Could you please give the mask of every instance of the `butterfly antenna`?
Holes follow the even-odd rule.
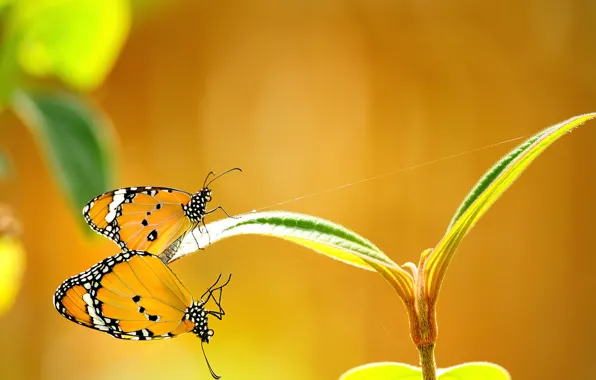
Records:
[[[202,351],[207,365],[211,374],[214,379],[219,379],[222,377],[218,375],[217,375],[212,368],[205,352],[204,347],[204,342],[201,342]]]
[[[210,176],[214,175],[216,174],[212,171],[210,171],[207,175],[204,181],[203,188],[207,187],[206,186],[207,180],[208,180]]]
[[[204,183],[204,188],[209,186],[212,182],[226,174],[233,171],[238,171],[242,172],[242,169],[237,167],[228,170],[216,176],[207,183],[206,182],[206,186]],[[211,173],[213,173],[212,171]]]

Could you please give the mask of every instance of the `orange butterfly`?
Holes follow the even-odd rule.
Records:
[[[195,333],[203,342],[209,342],[214,333],[208,326],[208,316],[211,315],[221,320],[225,313],[221,306],[221,298],[223,287],[229,283],[231,277],[222,285],[217,286],[221,277],[196,301],[172,271],[157,257],[147,252],[139,251],[127,251],[107,258],[87,270],[64,281],[55,292],[53,300],[54,305],[61,315],[72,321],[84,326],[106,332],[115,338],[133,340],[146,340],[172,338],[185,333]],[[205,309],[206,304],[211,298],[220,310],[212,311]],[[218,378],[209,365],[213,378]],[[219,298],[213,295],[219,290]]]
[[[194,194],[185,191],[164,187],[133,187],[123,188],[107,192],[92,199],[83,209],[83,216],[92,229],[114,241],[123,251],[130,250],[140,250],[161,256],[165,263],[177,249],[185,235],[204,221],[205,216],[219,209],[227,213],[221,206],[207,211],[207,203],[211,201],[211,191],[208,186],[218,178],[227,173],[234,170],[243,171],[239,168],[233,168],[206,182],[215,173],[210,172],[204,181],[203,188]]]

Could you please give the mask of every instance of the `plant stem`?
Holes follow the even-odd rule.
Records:
[[[421,367],[422,369],[422,376],[424,380],[436,380],[436,366],[434,354],[434,344],[429,344],[431,345],[418,346]]]

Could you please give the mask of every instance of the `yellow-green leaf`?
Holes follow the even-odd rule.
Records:
[[[480,218],[523,172],[544,150],[568,132],[595,117],[596,113],[591,113],[574,117],[543,130],[531,137],[504,157],[484,175],[465,200],[454,217],[446,234],[425,261],[424,268],[428,296],[435,300],[447,268],[454,254],[462,239]]]
[[[176,252],[168,262],[171,262],[208,245],[232,236],[251,234],[270,236],[280,238],[295,243],[342,262],[364,269],[377,271],[393,285],[404,300],[413,298],[413,285],[412,276],[395,263],[370,241],[350,230],[342,226],[327,220],[308,215],[287,212],[273,211],[274,212],[251,213],[210,223],[206,227],[208,233],[204,233],[204,227],[198,228],[187,235]]]
[[[56,76],[77,89],[90,90],[101,84],[113,65],[127,36],[130,26],[130,5],[128,0],[19,0],[13,4],[8,21],[8,37],[17,39],[17,47],[15,51],[18,61],[25,72],[35,76]]]
[[[21,284],[21,280],[25,265],[25,255],[23,246],[20,240],[15,237],[9,236],[0,237],[0,315],[8,311],[13,304]]]
[[[364,365],[351,369],[340,376],[339,380],[422,380],[421,369],[407,364],[387,362],[381,363],[373,363]],[[443,369],[437,369],[437,375],[439,380],[511,380],[511,376],[503,367],[487,362],[473,362]]]
[[[371,363],[354,368],[346,372],[340,376],[339,380],[422,380],[421,369],[407,364],[387,362],[382,363]]]
[[[471,363],[467,363],[444,369],[439,369],[437,372],[439,380],[511,380],[511,377],[507,370],[498,365],[486,362],[473,362]]]

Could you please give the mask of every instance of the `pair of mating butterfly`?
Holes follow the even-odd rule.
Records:
[[[222,175],[238,168],[233,168],[207,182],[213,171],[206,178],[202,189],[194,194],[179,190],[162,187],[131,187],[114,190],[95,197],[83,209],[84,218],[92,229],[115,242],[122,249],[121,253],[107,258],[85,271],[66,280],[58,288],[54,295],[54,306],[64,317],[81,325],[105,332],[116,338],[134,340],[145,340],[171,338],[189,332],[195,333],[204,342],[208,342],[215,332],[208,328],[208,314],[221,320],[225,313],[221,307],[221,292],[228,281],[218,286],[220,278],[196,301],[166,264],[178,248],[186,235],[202,223],[206,215],[218,209],[224,210],[220,206],[208,211],[207,204],[211,199],[210,184]],[[206,311],[206,304],[211,298],[217,306],[219,311]],[[209,366],[212,376],[218,378]]]

